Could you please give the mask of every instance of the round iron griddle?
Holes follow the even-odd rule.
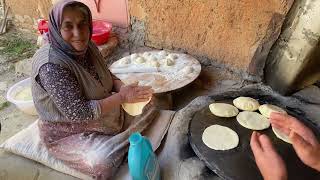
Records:
[[[254,180],[263,179],[256,165],[250,146],[250,138],[253,131],[243,127],[237,122],[236,117],[230,118],[221,118],[214,115],[210,112],[209,107],[206,107],[196,113],[190,122],[189,127],[189,141],[193,150],[200,159],[205,162],[206,166],[208,167],[218,175],[224,179],[241,180]],[[301,161],[297,156],[291,144],[284,142],[276,137],[270,127],[267,129],[259,132],[268,135],[278,152],[285,161],[288,172],[288,179],[292,180],[296,179],[297,180],[305,179],[312,180],[320,180],[320,173],[305,165]],[[202,134],[206,127],[216,124],[228,127],[237,132],[240,141],[238,146],[233,149],[225,151],[220,151],[212,150],[203,143],[202,138]],[[232,105],[232,100],[227,100],[219,102],[224,102]],[[311,125],[305,124],[314,129]]]

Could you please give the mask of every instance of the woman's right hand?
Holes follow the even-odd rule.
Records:
[[[119,94],[121,98],[121,103],[134,103],[147,101],[152,97],[153,91],[151,88],[151,86],[138,86],[138,83],[128,85],[124,86],[123,85],[120,89]]]
[[[286,134],[287,134],[292,142],[293,147],[295,150],[300,159],[307,165],[319,171],[320,171],[320,145],[317,139],[311,130],[298,120],[295,118],[291,116],[284,114],[276,113],[272,113],[270,117],[270,121],[272,125],[274,127],[279,129]]]

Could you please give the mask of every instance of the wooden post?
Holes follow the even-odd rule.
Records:
[[[3,10],[3,20],[1,21],[0,28],[0,34],[2,34],[6,32],[7,19],[9,8],[6,7],[6,5],[5,0],[1,0],[1,2]]]

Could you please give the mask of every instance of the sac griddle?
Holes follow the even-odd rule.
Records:
[[[230,118],[224,118],[218,117],[212,114],[208,106],[195,113],[189,124],[189,131],[188,135],[190,144],[193,150],[200,159],[205,162],[206,166],[222,178],[229,180],[256,180],[263,179],[256,165],[253,154],[250,147],[250,138],[253,131],[243,127],[237,122],[236,117]],[[309,180],[320,180],[320,173],[305,165],[301,161],[297,156],[291,144],[289,144],[277,138],[273,132],[271,126],[267,130],[258,131],[269,136],[274,146],[285,162],[287,168],[289,180],[300,180],[304,179]],[[216,124],[228,127],[237,132],[239,139],[239,145],[233,149],[225,151],[220,151],[212,150],[203,143],[202,138],[202,134],[206,127]],[[231,104],[233,99],[239,96],[248,96],[257,99],[260,104],[273,104],[283,108],[291,115],[296,117],[302,121],[306,125],[311,128],[318,138],[319,140],[319,129],[309,121],[304,118],[303,113],[298,111],[296,112],[288,107],[283,107],[279,100],[269,95],[256,95],[260,93],[256,93],[252,92],[247,94],[239,94],[230,92],[228,93],[222,94],[210,97],[213,102],[221,102]]]

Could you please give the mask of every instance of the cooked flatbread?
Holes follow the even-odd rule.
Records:
[[[232,149],[238,146],[239,142],[239,138],[236,132],[229,128],[224,126],[216,125],[211,125],[205,129],[202,135],[202,141],[203,141],[205,145],[214,150],[227,150]]]
[[[244,112],[240,112],[236,118],[240,125],[241,125],[246,128],[254,130],[260,130],[267,129],[270,125],[270,123],[268,119],[260,114],[256,112],[246,111],[242,111]]]
[[[239,112],[239,110],[235,107],[232,105],[224,103],[213,103],[209,105],[209,108],[211,112],[215,115],[219,117],[232,117],[236,116]]]
[[[277,106],[269,104],[263,104],[265,105],[261,105],[259,108],[260,113],[264,116],[268,118],[270,118],[271,113],[273,112],[277,112],[287,114],[287,112],[283,109]]]
[[[246,111],[256,111],[258,109],[260,105],[258,101],[252,98],[248,97],[239,97],[235,99],[234,98],[233,103],[238,109]]]
[[[281,131],[280,130],[273,127],[272,128],[272,129],[277,138],[278,138],[286,142],[291,144],[291,141],[289,137]]]

